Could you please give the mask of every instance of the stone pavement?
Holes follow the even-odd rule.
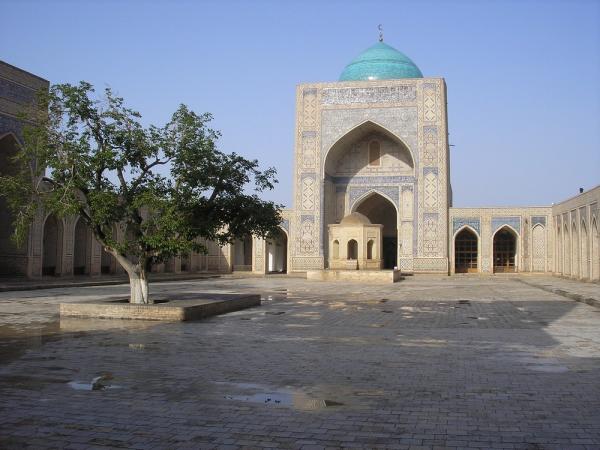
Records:
[[[0,294],[0,448],[138,448],[142,449],[251,448],[483,448],[561,449],[600,448],[600,309],[527,285],[515,279],[496,277],[410,277],[396,285],[377,286],[316,282],[282,277],[237,279],[226,278],[153,284],[151,292],[258,292],[264,296],[263,306],[198,322],[157,324],[140,321],[82,320],[57,321],[56,306],[60,301],[127,295],[127,286],[65,288]]]

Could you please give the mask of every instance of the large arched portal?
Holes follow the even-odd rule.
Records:
[[[412,223],[414,198],[407,198],[407,207],[403,207],[400,217],[396,205],[400,205],[400,190],[396,179],[404,179],[407,184],[412,183],[415,175],[415,165],[413,155],[407,144],[391,131],[373,121],[367,120],[348,131],[336,140],[327,151],[323,166],[323,210],[322,221],[324,242],[330,242],[329,225],[339,224],[343,218],[354,212],[362,213],[374,224],[384,224],[381,257],[384,268],[390,269],[399,265],[398,254],[398,222],[401,218],[407,225],[401,240],[412,243]],[[319,188],[311,177],[305,177],[302,182],[301,209],[310,210],[314,208],[313,198],[315,190]],[[376,187],[385,195],[368,195],[369,187]],[[414,191],[412,184],[405,187],[404,196],[412,196]],[[407,245],[403,250],[403,255],[407,257],[412,256],[412,247]],[[325,246],[324,250],[327,262],[331,256],[329,246]]]
[[[517,235],[508,227],[504,227],[494,234],[493,245],[493,267],[494,273],[516,272]]]
[[[355,207],[353,212],[358,212],[364,215],[370,220],[372,224],[378,224],[383,225],[382,234],[382,256],[384,269],[392,269],[398,265],[398,240],[397,211],[394,205],[388,199],[377,193],[373,193],[366,197]]]
[[[470,229],[465,227],[456,235],[454,244],[455,254],[454,258],[455,268],[455,273],[469,273],[478,272],[478,236]]]
[[[62,222],[53,215],[49,215],[45,222],[43,230],[43,242],[42,265],[42,275],[47,276],[51,276],[60,275],[62,272],[62,257],[63,229]]]
[[[267,257],[266,264],[267,265],[266,270],[269,273],[287,273],[287,251],[288,241],[286,233],[280,229],[266,240],[266,253]]]

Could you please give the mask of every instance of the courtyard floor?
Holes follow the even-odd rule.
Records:
[[[0,448],[124,448],[155,449],[238,448],[485,448],[560,449],[600,448],[600,309],[551,293],[509,277],[409,277],[396,285],[377,286],[316,282],[282,276],[263,278],[225,278],[155,283],[150,294],[228,292],[261,293],[263,306],[196,322],[178,323],[102,320],[58,320],[58,303],[105,297],[126,298],[129,287],[122,285],[61,288],[0,293]]]

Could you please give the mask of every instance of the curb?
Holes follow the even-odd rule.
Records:
[[[519,279],[516,279],[524,284],[552,293],[571,299],[575,301],[587,304],[593,307],[600,308],[600,300],[598,299],[566,291],[562,289],[550,287],[544,285],[540,285]]]

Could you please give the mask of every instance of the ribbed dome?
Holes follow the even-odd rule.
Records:
[[[338,80],[343,81],[378,80],[392,79],[415,78],[422,78],[423,76],[420,70],[411,59],[399,51],[381,41],[374,45],[363,52],[346,66]]]

